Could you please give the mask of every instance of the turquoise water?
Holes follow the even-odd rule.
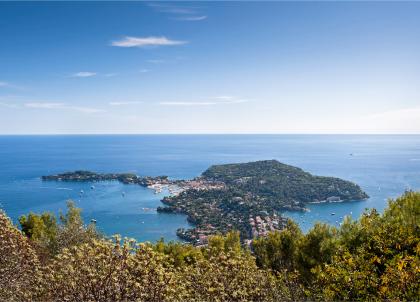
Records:
[[[65,200],[72,199],[82,208],[85,220],[96,219],[98,227],[108,235],[117,233],[140,240],[154,241],[162,237],[168,240],[176,240],[176,228],[188,226],[185,215],[156,213],[156,209],[165,193],[159,194],[135,185],[124,185],[117,182],[94,183],[95,189],[90,189],[91,183],[42,182],[39,176],[80,169],[92,170],[99,172],[134,172],[140,175],[167,175],[173,178],[191,178],[197,176],[209,166],[215,164],[272,159],[300,167],[314,174],[339,177],[358,183],[371,197],[365,201],[308,205],[311,211],[307,213],[284,213],[294,219],[306,230],[317,220],[337,225],[345,215],[359,216],[365,208],[375,208],[382,211],[386,205],[386,198],[399,196],[407,189],[420,190],[420,136],[360,135],[114,135],[99,135],[95,136],[0,136],[0,205],[15,222],[18,216],[32,211],[38,212],[47,210],[56,212],[65,208]],[[86,192],[80,196],[80,190]]]

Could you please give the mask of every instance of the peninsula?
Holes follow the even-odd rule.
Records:
[[[206,243],[208,236],[219,233],[223,234],[233,229],[240,231],[243,240],[264,236],[270,231],[282,229],[287,220],[281,216],[281,212],[287,210],[306,211],[305,204],[313,202],[338,202],[352,200],[363,200],[369,197],[357,184],[334,177],[315,176],[299,168],[284,164],[274,160],[266,160],[247,163],[216,165],[212,166],[199,176],[191,180],[171,180],[167,176],[149,177],[141,177],[131,173],[113,174],[102,174],[86,171],[78,171],[49,176],[43,176],[42,180],[75,181],[92,181],[115,180],[128,184],[136,184],[151,188],[159,192],[167,186],[171,195],[162,199],[164,206],[158,207],[158,212],[177,213],[187,214],[189,223],[195,224],[193,229],[178,229],[177,234],[180,238],[195,244],[202,244]]]
[[[61,174],[45,176],[40,177],[45,181],[68,181],[85,182],[108,181],[114,180],[119,181],[125,184],[137,184],[146,187],[157,183],[164,184],[168,184],[172,182],[168,180],[168,176],[147,177],[140,177],[135,174],[131,173],[106,173],[104,174],[81,170],[78,170],[73,172],[66,172]]]

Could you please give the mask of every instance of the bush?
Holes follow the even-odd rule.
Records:
[[[251,250],[240,245],[239,232],[232,232],[224,236],[211,236],[207,246],[199,248],[179,243],[166,243],[162,240],[155,244],[138,244],[133,240],[120,240],[117,236],[113,242],[97,237],[97,232],[84,226],[79,209],[70,204],[67,214],[61,216],[59,225],[52,216],[31,214],[20,220],[25,237],[4,214],[0,212],[0,300],[26,301],[30,300],[89,301],[239,301],[360,300],[374,300],[417,301],[420,287],[420,193],[408,192],[399,198],[389,201],[389,205],[382,215],[373,210],[367,212],[356,222],[347,217],[342,226],[337,229],[324,224],[316,224],[307,234],[303,234],[295,223],[289,222],[285,229],[254,241]],[[44,259],[44,267],[39,264],[40,245],[55,241],[57,251]]]
[[[22,215],[19,219],[22,231],[31,241],[36,249],[43,263],[46,259],[59,253],[62,249],[89,242],[96,239],[103,237],[98,233],[94,224],[85,225],[81,216],[81,210],[75,206],[74,202],[68,200],[67,205],[67,213],[60,213],[58,224],[56,218],[52,213],[46,212],[39,214],[31,213],[27,215]]]
[[[13,226],[9,218],[6,217],[4,213],[0,211],[0,300],[5,301],[13,300],[22,301],[29,300],[36,295],[39,272],[39,262],[35,252],[28,240],[18,229]]]

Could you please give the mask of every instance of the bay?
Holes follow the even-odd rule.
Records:
[[[213,164],[234,163],[270,159],[276,159],[284,163],[299,167],[313,174],[338,177],[358,183],[370,196],[369,200],[339,203],[309,204],[310,212],[287,212],[283,214],[295,219],[306,232],[317,220],[338,225],[346,214],[356,218],[367,208],[375,208],[381,211],[386,207],[387,199],[401,194],[406,190],[420,190],[420,135],[61,135],[42,136],[0,136],[0,206],[16,223],[19,216],[29,212],[54,211],[65,210],[65,202],[71,198],[82,209],[85,220],[95,219],[99,228],[107,235],[116,233],[142,241],[155,241],[162,237],[166,240],[176,240],[176,228],[190,226],[184,215],[157,213],[156,209],[167,192],[155,195],[153,191],[134,185],[126,185],[116,182],[94,183],[94,190],[91,183],[42,182],[40,176],[82,169],[100,172],[133,172],[137,174],[153,176],[164,175],[177,179],[193,178]]]

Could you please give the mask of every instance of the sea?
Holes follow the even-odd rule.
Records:
[[[77,170],[87,170],[104,173],[109,172],[132,172],[142,176],[166,175],[174,179],[189,179],[198,176],[211,165],[273,159],[298,167],[316,175],[337,177],[352,181],[360,185],[370,197],[366,200],[334,203],[308,204],[309,212],[285,212],[284,215],[296,221],[306,233],[318,221],[338,226],[347,214],[356,220],[366,209],[375,208],[381,213],[387,205],[388,199],[397,197],[407,190],[420,190],[420,135],[44,135],[28,136],[0,136],[0,207],[16,224],[19,216],[31,212],[40,213],[47,210],[56,213],[66,210],[66,201],[73,200],[82,211],[86,223],[95,219],[99,229],[106,235],[119,234],[142,241],[154,242],[162,237],[166,241],[177,240],[176,231],[179,227],[190,228],[185,215],[179,214],[158,213],[156,209],[167,192],[156,194],[152,190],[135,185],[125,185],[115,181],[90,183],[81,183],[42,181],[41,176]]]

